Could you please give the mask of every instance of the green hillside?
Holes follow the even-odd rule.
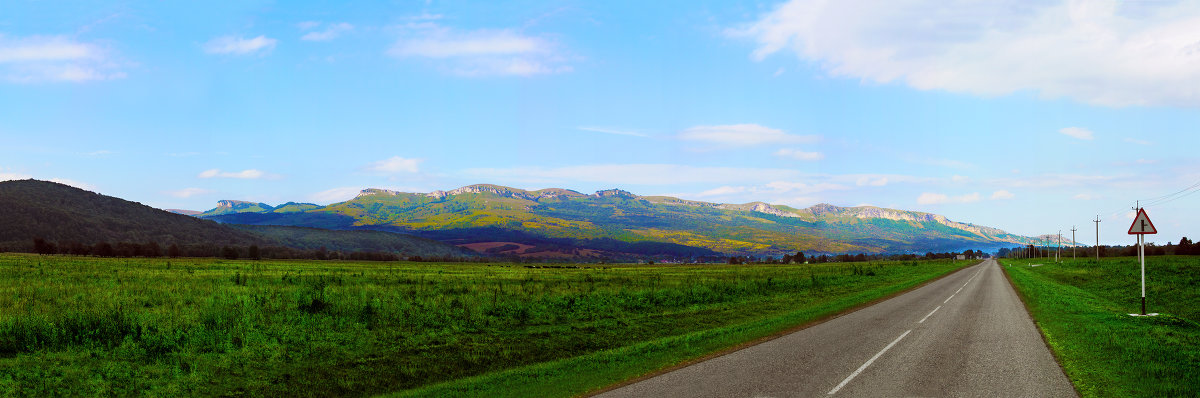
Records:
[[[601,191],[591,196],[561,188],[531,191],[486,184],[429,193],[408,193],[369,188],[352,200],[290,213],[264,211],[204,216],[221,222],[268,225],[297,225],[335,229],[364,228],[409,231],[447,241],[485,241],[497,231],[520,231],[525,237],[583,241],[603,239],[624,242],[661,242],[706,249],[726,254],[773,255],[803,251],[811,253],[891,253],[985,249],[1028,242],[1028,238],[1013,235],[997,229],[955,222],[938,215],[865,206],[847,208],[821,204],[803,210],[757,202],[745,204],[719,204],[664,197],[639,196],[620,190]]]
[[[409,256],[462,258],[476,255],[471,251],[441,242],[404,234],[375,231],[341,231],[294,227],[282,227],[223,225],[213,221],[157,209],[134,202],[107,196],[52,182],[32,180],[0,182],[0,246],[0,250],[29,251],[36,237],[61,245],[129,242],[139,244],[153,242],[164,247],[168,245],[218,247],[227,245],[245,247],[250,245],[273,246],[304,250],[313,250],[323,247],[331,251],[350,252],[378,252]],[[308,215],[302,211],[320,208],[316,205],[291,203],[275,208],[265,204],[222,200],[220,208],[205,214],[245,214],[249,215],[294,214],[296,220],[308,217],[322,219],[322,213]]]

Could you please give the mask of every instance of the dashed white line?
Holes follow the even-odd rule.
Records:
[[[940,306],[937,307],[918,322],[919,324],[922,323],[932,315],[938,310],[942,307]]]
[[[889,344],[855,371],[829,392],[827,395],[833,395],[858,375],[876,360],[911,332],[911,328]]]
[[[955,294],[953,294],[944,301],[943,304],[947,303],[948,301],[954,297],[957,293]]]

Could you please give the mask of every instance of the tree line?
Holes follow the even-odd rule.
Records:
[[[362,251],[344,252],[327,250],[324,246],[314,250],[299,249],[281,246],[235,245],[199,244],[186,245],[172,244],[165,246],[153,241],[141,243],[127,242],[85,244],[73,241],[59,243],[40,238],[33,238],[31,250],[8,250],[19,252],[29,252],[46,255],[57,254],[104,257],[141,257],[150,258],[167,257],[171,258],[184,257],[201,257],[235,259],[296,259],[329,260],[384,261],[466,261],[470,259],[440,256],[404,256],[399,253],[374,251]],[[0,251],[6,251],[1,246]]]
[[[828,255],[824,254],[817,256],[806,256],[804,252],[800,251],[794,254],[786,254],[777,259],[772,256],[763,257],[747,256],[732,256],[727,259],[726,264],[802,264],[809,263],[813,264],[833,262],[854,262],[877,261],[911,261],[921,259],[931,260],[936,259],[953,259],[961,255],[969,259],[981,259],[986,255],[980,250],[967,250],[962,252],[948,252],[938,253],[928,252],[923,256],[915,254],[868,254],[864,253]]]
[[[1178,244],[1169,242],[1165,245],[1158,245],[1150,242],[1145,245],[1145,255],[1150,256],[1175,255],[1200,255],[1200,243],[1192,242],[1188,237],[1182,237]],[[1138,245],[1102,245],[1098,247],[1076,247],[1078,257],[1095,257],[1098,249],[1100,257],[1118,257],[1137,256]],[[1059,248],[1053,247],[1028,245],[1024,247],[1001,248],[996,256],[1009,258],[1016,257],[1049,257],[1054,255]],[[1073,248],[1065,246],[1061,248],[1063,254],[1069,254]]]

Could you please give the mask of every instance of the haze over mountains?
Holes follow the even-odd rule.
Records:
[[[808,253],[916,253],[988,249],[1034,243],[1031,238],[1010,234],[1000,229],[952,221],[941,215],[868,206],[844,207],[822,204],[803,209],[765,203],[721,204],[658,196],[642,196],[616,189],[600,191],[590,195],[566,189],[554,188],[531,191],[482,183],[447,191],[412,193],[367,188],[352,200],[323,206],[290,202],[277,207],[261,203],[226,200],[198,217],[234,224],[300,226],[331,229],[368,229],[409,233],[480,250],[511,254],[556,253],[566,255],[586,255],[590,249],[646,254],[702,255],[706,254],[779,255],[801,251]]]

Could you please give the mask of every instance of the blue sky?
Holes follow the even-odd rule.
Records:
[[[1079,227],[1079,241],[1092,242],[1095,216],[1100,215],[1103,243],[1126,243],[1133,202],[1175,193],[1200,183],[1200,5],[1193,2],[1011,2],[939,1],[881,2],[796,0],[788,2],[361,2],[230,2],[226,4],[155,2],[5,2],[0,23],[0,179],[46,178],[162,208],[209,209],[220,199],[332,203],[370,187],[425,192],[484,182],[530,189],[560,187],[586,192],[616,187],[642,194],[734,203],[758,201],[802,207],[824,202],[842,206],[871,205],[929,212],[1030,236]],[[1146,208],[1162,233],[1149,240],[1161,242],[1200,237],[1195,187]]]

